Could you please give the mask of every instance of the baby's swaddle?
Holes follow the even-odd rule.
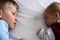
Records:
[[[47,30],[43,28],[41,28],[41,30],[39,34],[40,39],[43,40],[55,40],[55,37],[51,28],[48,28]]]

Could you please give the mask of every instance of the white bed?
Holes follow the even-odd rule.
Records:
[[[18,38],[18,39],[22,37],[26,38],[26,40],[41,40],[38,38],[37,33],[38,30],[43,27],[43,28],[46,28],[45,23],[44,23],[43,13],[45,9],[51,3],[54,2],[54,0],[51,0],[49,1],[49,0],[15,0],[18,4],[20,8],[19,11],[18,15],[17,16],[18,21],[14,29],[10,31],[10,35],[14,36],[15,37]],[[58,2],[60,2],[60,0],[57,0]],[[56,1],[56,0],[55,0]]]

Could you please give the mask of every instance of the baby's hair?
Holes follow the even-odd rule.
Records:
[[[4,10],[7,2],[7,4],[11,4],[12,3],[15,7],[16,5],[17,12],[19,10],[19,6],[17,4],[14,0],[0,0],[0,10]]]
[[[47,7],[45,11],[57,12],[60,12],[60,3],[56,2],[51,3],[48,7]]]
[[[46,8],[44,13],[45,21],[47,24],[48,26],[51,22],[51,24],[57,21],[57,18],[56,13],[60,13],[60,3],[56,2],[51,3],[47,8]]]

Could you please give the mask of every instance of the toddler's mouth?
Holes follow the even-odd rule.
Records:
[[[14,23],[14,27],[16,24],[17,23]]]

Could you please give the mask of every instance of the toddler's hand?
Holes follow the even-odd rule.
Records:
[[[18,40],[27,40],[25,38],[21,38]]]

